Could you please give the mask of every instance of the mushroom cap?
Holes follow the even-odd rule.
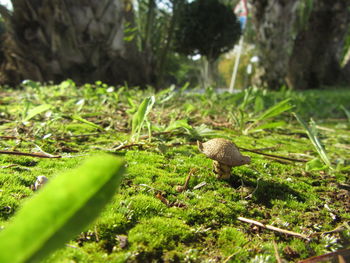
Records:
[[[229,166],[238,166],[250,163],[250,157],[241,155],[236,145],[232,142],[226,139],[220,138],[216,138],[208,141],[204,143],[197,142],[199,150],[203,153],[209,158]]]

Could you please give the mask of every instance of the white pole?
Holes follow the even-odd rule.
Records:
[[[232,93],[234,91],[234,87],[236,80],[237,73],[240,60],[241,52],[242,54],[243,45],[243,41],[244,37],[242,36],[240,39],[238,47],[237,58],[236,56],[235,64],[233,70],[230,84],[229,91],[230,92]]]

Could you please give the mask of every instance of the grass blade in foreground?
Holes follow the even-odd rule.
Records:
[[[147,116],[150,112],[155,102],[155,98],[156,97],[152,96],[144,99],[138,109],[136,113],[133,115],[132,120],[132,128],[131,137],[137,142],[139,139],[141,130],[143,126],[144,121],[147,119]]]
[[[310,140],[314,146],[319,155],[322,160],[329,168],[333,169],[330,161],[327,154],[317,136],[304,121],[300,118],[298,114],[294,113],[294,115],[300,124],[302,125],[306,132]]]
[[[110,155],[100,155],[88,160],[84,165],[77,169],[66,172],[58,176],[51,181],[41,190],[29,200],[24,205],[15,216],[12,221],[5,229],[0,232],[0,262],[5,263],[30,262],[37,262],[62,245],[67,241],[84,230],[99,213],[103,207],[112,197],[115,193],[120,182],[123,171],[123,163],[120,159]]]

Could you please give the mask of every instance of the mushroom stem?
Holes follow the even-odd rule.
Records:
[[[214,160],[213,163],[213,170],[216,175],[217,173],[217,178],[220,179],[229,179],[231,175],[231,170],[232,166],[227,165]]]

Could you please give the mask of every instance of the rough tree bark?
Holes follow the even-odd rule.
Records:
[[[350,24],[350,2],[342,0],[316,0],[305,29],[298,33],[295,42],[293,51],[290,59],[288,73],[288,81],[293,88],[300,89],[305,89],[318,88],[322,85],[331,85],[340,84],[341,82],[350,80],[347,76],[342,74],[341,63],[344,45],[344,39]]]
[[[312,6],[311,12],[302,29],[298,28],[296,23],[299,18],[298,7],[304,0],[249,0],[252,4],[252,21],[256,30],[256,40],[263,71],[260,76],[261,84],[270,88],[275,89],[280,87],[285,84],[296,89],[303,89],[318,88],[323,85],[329,85],[346,84],[350,83],[350,62],[342,68],[341,63],[343,53],[345,36],[350,26],[350,5],[349,1],[339,0],[330,1],[326,0],[314,0]]]
[[[289,58],[292,51],[294,41],[293,36],[294,25],[297,18],[297,14],[296,11],[298,6],[299,0],[250,0],[252,8],[252,22],[255,28],[256,34],[256,42],[259,53],[261,67],[264,71],[259,75],[260,80],[259,84],[267,87],[271,89],[279,89],[285,82],[284,76],[285,77],[287,73]]]
[[[112,84],[121,84],[126,81],[132,84],[146,84],[149,80],[145,68],[144,59],[137,50],[135,43],[131,41],[124,41],[125,26],[133,26],[134,22],[131,1],[107,0],[17,0],[13,2],[13,12],[8,12],[2,7],[0,11],[6,22],[8,27],[3,48],[5,61],[0,68],[0,82],[15,85],[24,79],[30,79],[38,81],[51,81],[58,82],[70,77],[79,84],[91,82],[98,80]]]

